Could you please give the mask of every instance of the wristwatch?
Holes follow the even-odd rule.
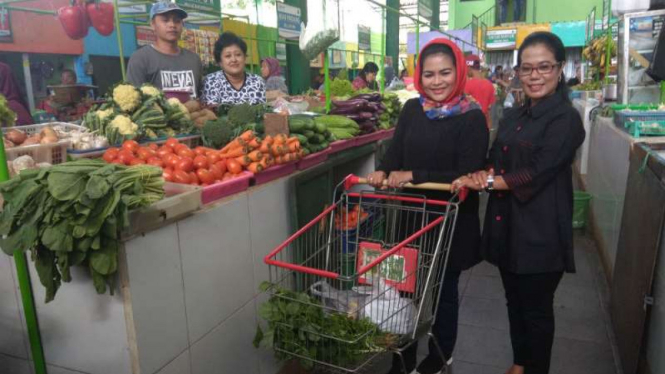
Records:
[[[487,187],[484,189],[488,192],[490,192],[494,190],[494,179],[493,175],[489,175],[487,179]]]

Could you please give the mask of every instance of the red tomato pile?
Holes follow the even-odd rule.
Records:
[[[191,149],[186,145],[178,142],[176,138],[169,138],[162,147],[153,143],[143,146],[132,140],[125,141],[120,148],[111,147],[104,153],[103,158],[106,162],[128,165],[136,165],[145,164],[162,167],[164,174],[164,179],[169,182],[206,186],[221,181],[232,179],[242,172],[241,168],[227,167],[227,160],[220,157],[219,151],[203,147],[198,147]]]

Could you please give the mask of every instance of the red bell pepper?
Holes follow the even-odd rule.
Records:
[[[78,6],[66,6],[58,9],[58,17],[65,32],[71,39],[76,40],[84,38],[88,32],[88,28],[85,24],[82,8]]]
[[[114,8],[112,4],[108,3],[101,3],[98,2],[94,3],[90,3],[86,5],[87,14],[93,27],[94,27],[101,36],[108,36],[114,31]]]

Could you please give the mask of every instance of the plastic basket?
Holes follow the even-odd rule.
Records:
[[[574,229],[580,229],[585,227],[587,222],[589,204],[592,197],[589,193],[582,191],[574,191],[574,198],[573,217],[572,224]]]
[[[21,156],[28,155],[37,163],[49,163],[53,165],[62,163],[66,161],[67,151],[71,144],[70,139],[62,139],[55,143],[47,144],[38,144],[23,146],[19,146],[5,149],[7,160],[11,161]],[[18,127],[2,128],[3,134],[13,129],[21,131],[25,133],[29,136],[40,132],[46,126],[54,127],[58,126],[66,132],[73,131],[85,131],[85,128],[77,125],[61,122],[54,122],[42,124],[22,126]]]
[[[617,126],[621,127],[625,126],[627,122],[648,121],[652,122],[665,120],[665,111],[655,111],[633,110],[631,109],[630,111],[624,110],[615,111],[614,121]]]
[[[665,120],[661,120],[659,121],[644,121],[626,122],[625,127],[630,134],[635,137],[648,136],[665,136]]]

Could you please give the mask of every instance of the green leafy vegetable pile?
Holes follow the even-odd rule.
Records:
[[[386,109],[379,117],[379,128],[386,130],[396,126],[399,116],[401,109],[401,103],[398,96],[396,94],[386,92],[382,98],[382,102]]]
[[[160,168],[142,165],[130,167],[114,164],[106,164],[103,160],[82,160],[58,165],[47,169],[25,170],[18,176],[0,185],[0,191],[4,198],[3,210],[0,214],[0,245],[6,254],[12,255],[17,251],[30,250],[40,281],[46,289],[46,302],[53,300],[62,281],[67,282],[71,280],[70,270],[71,266],[82,265],[88,267],[98,294],[104,294],[108,284],[112,295],[117,266],[120,231],[128,225],[128,214],[129,210],[149,205],[162,199],[164,195],[162,172]]]
[[[0,125],[2,126],[9,127],[14,126],[16,118],[16,114],[10,109],[7,101],[5,97],[0,93]]]
[[[344,79],[336,78],[331,81],[330,85],[331,89],[331,95],[335,97],[345,97],[353,95],[356,92],[354,92],[352,83]]]
[[[319,301],[305,293],[298,293],[282,289],[264,281],[260,290],[265,291],[273,287],[273,296],[259,307],[259,315],[269,324],[265,332],[259,326],[254,341],[254,347],[270,347],[274,349],[276,358],[280,360],[293,358],[284,351],[299,355],[306,358],[300,360],[302,366],[307,369],[312,369],[314,360],[330,363],[337,366],[348,367],[358,363],[368,355],[383,352],[397,343],[397,335],[382,332],[368,318],[356,319],[346,315],[337,313],[325,314]]]

